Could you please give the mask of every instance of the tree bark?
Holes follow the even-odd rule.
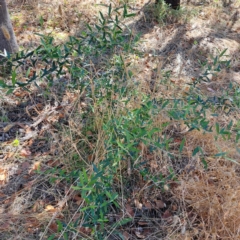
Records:
[[[0,0],[0,51],[4,51],[5,48],[7,52],[12,53],[17,52],[19,48],[17,43],[13,29],[8,11],[7,7],[6,0]]]

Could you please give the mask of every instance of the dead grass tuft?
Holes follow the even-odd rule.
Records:
[[[186,137],[187,141],[188,150],[192,150],[191,151],[198,146],[201,146],[202,149],[205,154],[209,155],[213,155],[217,153],[218,152],[216,146],[213,133],[204,132],[202,131],[195,130],[188,133],[187,133]]]
[[[188,212],[196,213],[198,219],[195,223],[200,222],[197,224],[198,232],[198,239],[236,239],[240,237],[239,233],[240,227],[240,179],[235,171],[234,166],[226,166],[224,161],[208,158],[209,166],[207,172],[200,168],[199,168],[188,175],[184,174],[180,177],[181,184],[174,192],[176,198],[177,198],[184,202]]]

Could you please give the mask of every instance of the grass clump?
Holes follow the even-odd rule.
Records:
[[[174,9],[170,6],[163,0],[162,0],[157,3],[153,13],[156,19],[160,25],[164,26],[178,22],[184,23],[188,22],[191,18],[197,14],[197,10],[191,9],[191,10],[185,7],[180,7],[180,8],[176,10]]]
[[[134,74],[129,65],[129,55],[134,54],[139,58],[144,55],[135,49],[138,38],[133,38],[131,30],[126,37],[124,30],[124,19],[133,17],[125,5],[121,8],[114,8],[110,5],[106,14],[100,13],[98,21],[95,25],[88,25],[88,30],[82,33],[80,38],[72,37],[65,44],[55,45],[52,36],[42,36],[41,44],[31,52],[22,52],[6,60],[11,62],[12,74],[8,80],[0,80],[0,86],[9,93],[15,93],[17,87],[21,87],[23,91],[29,92],[33,91],[32,82],[36,85],[40,95],[44,95],[44,99],[53,109],[60,112],[56,121],[46,114],[42,124],[54,123],[53,138],[54,153],[50,156],[58,163],[52,162],[43,168],[36,168],[39,175],[48,179],[48,185],[62,187],[54,206],[53,215],[41,216],[42,221],[38,226],[45,229],[38,235],[43,239],[128,239],[132,236],[148,239],[183,239],[183,237],[206,238],[238,237],[239,214],[235,214],[231,205],[239,205],[238,187],[239,183],[236,168],[240,132],[238,119],[240,100],[239,84],[230,82],[222,84],[210,80],[209,75],[217,76],[223,71],[228,71],[231,67],[231,61],[224,59],[226,51],[221,52],[210,60],[203,63],[204,72],[180,89],[172,83],[170,71],[156,80],[159,88],[168,90],[168,94],[144,91],[141,84],[134,82]],[[172,10],[162,2],[158,7],[159,21],[171,21],[175,17],[181,16],[184,12]],[[26,81],[19,81],[17,71]],[[206,89],[206,85],[213,90],[210,95]],[[20,67],[27,64],[28,68],[19,71]],[[41,128],[40,124],[35,123],[30,126]],[[53,211],[49,205],[45,212]],[[232,218],[237,225],[231,224]],[[42,119],[36,118],[36,123]]]

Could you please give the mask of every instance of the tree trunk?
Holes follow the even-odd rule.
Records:
[[[180,0],[164,0],[167,4],[171,5],[172,8],[175,9],[175,10],[180,8]],[[160,0],[156,0],[156,4],[160,2]]]
[[[18,50],[18,45],[16,41],[15,35],[13,29],[8,11],[7,9],[6,0],[0,0],[0,51],[4,51],[5,48],[7,52],[12,53],[17,52]]]

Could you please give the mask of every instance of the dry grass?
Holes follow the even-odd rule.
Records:
[[[224,161],[208,158],[209,167],[207,172],[200,168],[202,167],[195,166],[195,170],[188,174],[183,174],[180,178],[180,186],[174,190],[175,197],[182,200],[185,204],[186,208],[185,211],[190,215],[188,219],[189,229],[191,232],[192,237],[196,237],[199,239],[239,239],[239,216],[238,209],[240,197],[239,194],[239,177],[233,165],[227,166]]]
[[[133,165],[128,161],[121,163],[114,181],[114,188],[119,194],[118,202],[121,208],[121,212],[111,209],[108,218],[111,226],[106,226],[108,239],[114,239],[114,223],[128,217],[134,219],[128,224],[119,228],[125,239],[190,239],[239,239],[240,221],[240,197],[238,164],[239,160],[238,146],[234,141],[236,133],[233,132],[230,139],[224,140],[220,137],[216,138],[216,131],[206,133],[202,130],[187,132],[188,128],[183,120],[174,120],[166,128],[161,127],[170,121],[167,112],[169,107],[156,116],[152,116],[153,125],[160,128],[159,138],[173,138],[168,151],[156,150],[150,152],[151,146],[139,142],[139,157]],[[12,106],[6,104],[7,98],[0,103],[3,110],[15,113],[20,106],[14,104],[28,98],[28,116],[23,122],[30,121],[34,125],[42,116],[44,128],[35,132],[42,138],[34,145],[40,148],[46,143],[45,152],[28,156],[26,150],[30,144],[31,138],[16,147],[7,142],[0,147],[0,155],[7,155],[8,167],[5,162],[1,161],[0,181],[7,185],[1,189],[0,196],[3,196],[0,221],[1,239],[14,239],[17,235],[19,239],[42,239],[56,232],[57,239],[61,239],[63,232],[57,236],[57,220],[64,222],[68,226],[79,220],[71,239],[92,239],[91,229],[82,226],[84,219],[79,212],[86,204],[79,192],[71,189],[72,184],[55,172],[44,175],[35,174],[34,170],[40,169],[44,171],[55,168],[68,172],[85,166],[89,174],[93,173],[92,164],[98,165],[108,154],[104,141],[110,137],[103,131],[104,119],[120,118],[127,113],[121,96],[115,95],[113,101],[119,102],[114,113],[108,108],[109,102],[104,102],[99,107],[94,99],[89,99],[80,90],[66,90],[60,95],[56,86],[49,90],[43,83],[42,92],[50,92],[48,97],[40,97],[37,89],[30,94],[21,90],[16,91]],[[168,18],[165,26],[156,24],[149,16],[154,10],[152,5],[144,12],[137,16],[132,26],[135,34],[142,32],[141,42],[137,47],[145,52],[141,59],[134,55],[125,56],[125,72],[131,70],[133,75],[126,86],[130,89],[134,87],[137,92],[149,95],[151,99],[163,98],[168,99],[181,98],[190,92],[188,83],[192,83],[196,76],[203,72],[198,60],[206,60],[210,53],[216,54],[216,47],[220,51],[226,48],[234,63],[229,71],[223,71],[212,77],[209,83],[200,85],[198,91],[202,96],[209,97],[214,95],[221,96],[223,89],[227,90],[229,82],[240,83],[238,71],[239,65],[239,22],[234,20],[234,10],[238,11],[239,1],[227,8],[222,8],[219,2],[203,7],[196,6],[198,13],[187,20]],[[38,44],[39,39],[33,36],[33,32],[53,33],[59,42],[64,42],[69,35],[77,35],[84,27],[86,22],[90,24],[96,21],[96,14],[100,8],[90,1],[78,1],[58,2],[58,9],[54,2],[38,1],[38,5],[29,1],[10,1],[10,10],[13,14],[13,23],[16,27],[16,34],[21,47],[32,47]],[[166,180],[161,188],[143,177],[134,167],[141,163],[143,158],[153,177],[159,178],[160,173],[164,178],[170,175],[169,166],[175,171],[178,181]],[[206,118],[213,126],[217,122],[225,128],[232,119],[234,125],[238,124],[239,108],[233,114],[225,115],[224,109],[219,109],[217,118],[211,117],[213,112],[209,108]],[[142,95],[140,94],[128,102],[128,110],[139,108],[142,102]],[[192,155],[193,150],[198,146],[202,148],[208,168],[204,168],[200,154]],[[51,105],[52,114],[45,118],[44,112],[52,101],[56,103],[56,109]],[[184,137],[186,142],[183,151],[179,154],[179,146]],[[95,110],[84,119],[82,113],[87,113],[90,106]],[[1,117],[13,121],[10,114],[2,114]],[[86,131],[85,126],[92,120],[92,128]],[[134,1],[133,5],[140,6],[147,2]],[[214,157],[218,152],[226,152],[225,156]],[[92,79],[98,76],[94,70],[91,74]],[[166,70],[171,72],[170,78],[165,76]],[[42,15],[43,26],[38,22]],[[93,68],[98,69],[102,67],[96,64]],[[233,11],[231,16],[227,14],[229,10]],[[169,152],[174,156],[169,158]],[[23,131],[30,131],[29,127]],[[56,177],[57,181],[50,181]],[[222,41],[218,40],[220,34]],[[144,171],[145,165],[140,169]],[[18,113],[20,120],[22,115]]]

